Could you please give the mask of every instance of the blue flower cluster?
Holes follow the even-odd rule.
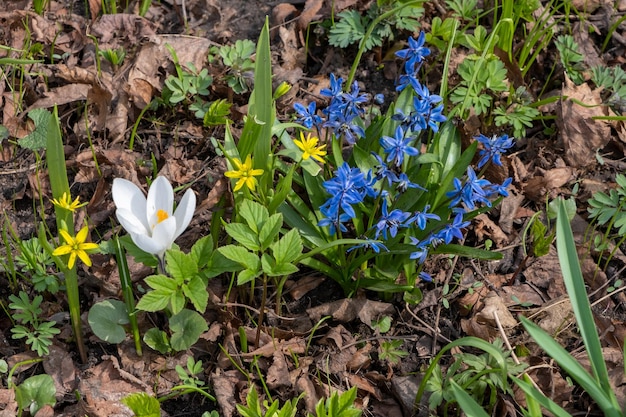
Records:
[[[370,221],[371,229],[366,231],[365,243],[349,248],[347,252],[370,249],[377,253],[389,250],[379,239],[388,244],[399,235],[401,230],[407,229],[408,233],[400,235],[400,241],[414,246],[409,258],[423,264],[426,260],[430,249],[442,243],[449,244],[456,239],[463,239],[463,230],[470,224],[464,220],[464,214],[480,205],[491,205],[490,199],[497,195],[508,195],[507,188],[511,182],[510,178],[500,186],[477,176],[472,168],[468,166],[466,179],[454,178],[454,189],[446,194],[450,201],[451,219],[446,223],[428,227],[429,221],[442,223],[440,216],[430,211],[431,207],[426,205],[422,211],[406,212],[398,208],[393,208],[398,198],[409,188],[428,192],[425,188],[411,181],[405,170],[409,166],[411,158],[420,155],[420,135],[427,131],[438,132],[439,124],[447,120],[443,113],[442,97],[430,92],[418,79],[418,72],[430,51],[424,44],[425,37],[422,32],[417,39],[409,38],[409,47],[396,52],[396,56],[404,60],[405,75],[400,76],[396,91],[412,88],[413,98],[412,107],[406,115],[398,109],[391,119],[399,123],[393,137],[383,136],[379,139],[380,151],[371,153],[378,163],[374,168],[365,173],[344,163],[335,171],[333,177],[323,183],[324,189],[330,196],[319,209],[324,218],[317,224],[322,227],[329,227],[329,234],[334,235],[351,232],[347,224],[362,212],[356,208],[369,198],[371,202],[381,201],[376,220]],[[329,129],[336,139],[344,138],[350,145],[365,135],[361,118],[364,113],[363,105],[368,102],[368,95],[360,93],[356,82],[352,85],[349,93],[343,92],[343,80],[330,74],[330,88],[321,90],[321,94],[330,99],[328,107],[322,110],[324,117],[320,117],[313,102],[306,107],[299,103],[294,105],[297,115],[296,121],[308,128]],[[513,146],[513,140],[506,136],[487,138],[482,135],[476,138],[482,145],[478,167],[482,168],[489,161],[501,166],[500,155]],[[429,233],[421,240],[412,235],[411,230]],[[426,281],[431,277],[423,271],[418,275]],[[382,102],[381,97],[376,97],[376,102]]]

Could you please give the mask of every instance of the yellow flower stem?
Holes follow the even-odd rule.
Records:
[[[64,193],[70,194],[65,161],[63,142],[61,134],[57,108],[55,106],[48,128],[46,146],[46,159],[53,199],[61,199]],[[66,289],[73,331],[82,363],[87,363],[87,356],[82,331],[82,325],[80,315],[80,303],[76,267],[69,269],[63,262],[56,258],[59,269],[63,271],[65,275]],[[64,228],[70,233],[74,233],[73,213],[60,207],[54,206],[58,231]]]

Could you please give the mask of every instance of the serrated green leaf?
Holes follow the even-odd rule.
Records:
[[[201,238],[192,246],[190,254],[194,262],[197,264],[198,268],[202,268],[208,264],[214,249],[213,244],[213,240],[211,235],[208,235]]]
[[[297,229],[292,229],[284,235],[280,240],[271,246],[273,255],[277,264],[285,264],[293,262],[296,259],[302,254],[303,247],[300,235]]]
[[[253,270],[258,270],[260,266],[260,261],[258,256],[250,252],[243,247],[235,245],[228,245],[218,248],[218,251],[227,258],[241,265],[245,268]]]
[[[144,392],[138,392],[129,395],[121,399],[122,403],[129,407],[136,417],[160,417],[161,415],[160,403],[157,399]]]
[[[298,267],[290,263],[286,263],[282,264],[276,264],[273,269],[273,274],[270,276],[287,276],[295,273],[299,271]]]
[[[161,290],[154,290],[146,293],[139,301],[136,306],[136,309],[144,311],[153,312],[164,310],[168,305],[172,296],[173,292],[165,292]]]
[[[259,239],[261,246],[261,250],[267,249],[270,245],[277,237],[281,227],[283,223],[283,217],[281,213],[276,213],[269,217],[267,221],[263,225],[259,234]]]
[[[171,295],[170,300],[171,309],[173,314],[177,314],[182,311],[186,304],[186,299],[181,288],[176,292]]]
[[[172,334],[170,341],[172,348],[177,351],[182,351],[188,349],[194,344],[196,343],[202,333],[208,330],[208,325],[204,318],[198,313],[194,311],[183,309],[183,310],[171,317],[169,323]]]
[[[206,309],[208,303],[208,299],[209,295],[206,286],[204,282],[200,276],[194,276],[187,284],[183,284],[182,289],[184,294],[192,303],[197,311],[204,313]]]
[[[128,312],[124,302],[117,300],[107,300],[96,303],[89,309],[88,319],[89,325],[96,336],[102,340],[114,344],[120,343],[126,338],[126,331],[123,326],[129,324]]]
[[[165,253],[166,269],[167,271],[176,281],[180,285],[186,280],[198,273],[198,266],[191,255],[183,253],[181,250],[171,249]]]
[[[28,117],[33,121],[35,128],[32,132],[25,137],[18,140],[18,144],[22,147],[27,149],[34,150],[45,149],[47,142],[47,135],[52,114],[46,109],[41,108],[32,110],[28,113]]]
[[[237,279],[237,285],[239,286],[249,282],[260,275],[261,274],[261,270],[257,268],[258,269],[245,269],[239,272]]]
[[[247,223],[250,228],[254,233],[258,234],[264,223],[268,220],[269,216],[268,210],[262,205],[258,203],[248,199],[244,199],[240,205],[238,213]]]
[[[155,290],[159,290],[165,293],[171,292],[175,292],[178,288],[176,281],[169,277],[164,275],[153,275],[145,278],[145,283],[151,288]]]
[[[227,223],[224,227],[229,236],[230,236],[234,239],[239,243],[251,251],[256,251],[260,250],[259,240],[256,233],[248,226],[242,223]]]

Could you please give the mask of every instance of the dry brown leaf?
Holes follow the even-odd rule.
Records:
[[[45,372],[52,377],[56,390],[56,394],[57,401],[62,401],[65,395],[75,390],[78,382],[77,375],[78,371],[74,364],[72,357],[67,351],[55,345],[51,345],[49,349],[49,355],[45,356],[43,364]]]
[[[77,101],[87,100],[87,96],[90,89],[88,85],[84,84],[72,83],[52,89],[44,94],[44,97],[36,101],[29,109],[29,110],[37,108],[47,108]]]
[[[394,308],[392,304],[374,301],[363,298],[357,298],[353,299],[345,299],[336,301],[319,306],[307,309],[307,313],[313,322],[319,321],[322,316],[331,315],[333,319],[347,323],[358,317],[364,323],[370,326],[373,319],[377,319],[382,315],[390,314],[394,312]]]
[[[378,388],[365,378],[355,374],[348,374],[347,376],[350,386],[356,386],[360,390],[364,391],[374,396],[377,400],[382,401],[382,394]]]
[[[509,306],[515,305],[520,303],[533,305],[540,306],[544,304],[544,301],[541,296],[534,288],[526,283],[520,283],[522,284],[511,286],[505,286],[501,289],[507,294],[508,298],[505,298],[505,303]],[[512,297],[516,297],[519,301],[515,301]]]
[[[212,385],[218,405],[220,406],[221,411],[220,415],[224,417],[231,417],[236,415],[236,406],[234,405],[240,403],[235,396],[235,387],[243,382],[242,378],[245,377],[237,370],[232,370],[224,372],[219,366],[211,376]]]
[[[487,325],[493,327],[497,327],[496,316],[502,326],[506,329],[515,327],[518,323],[508,309],[506,304],[502,298],[495,292],[490,292],[483,300],[484,304],[485,304],[482,310],[476,314],[476,320],[478,323]]]
[[[596,159],[592,157],[598,150],[604,148],[611,139],[609,124],[601,120],[592,120],[593,116],[608,116],[607,107],[602,105],[602,100],[599,90],[592,91],[586,83],[577,87],[566,75],[561,94],[568,98],[561,101],[557,109],[557,123],[561,136],[565,153],[564,158],[571,167],[586,167],[597,164]],[[584,103],[584,107],[576,102]]]
[[[286,292],[295,300],[299,300],[307,293],[312,290],[316,288],[328,278],[321,275],[307,275],[307,276],[300,278],[296,281],[290,282],[291,285],[287,284],[286,288]]]
[[[347,365],[348,369],[354,371],[368,368],[371,362],[371,358],[370,353],[373,348],[371,343],[367,342],[364,346],[356,351],[350,360]]]
[[[523,272],[527,282],[533,284],[542,289],[546,290],[550,299],[556,299],[566,294],[566,291],[559,262],[557,253],[555,248],[551,246],[548,254],[534,260]]]
[[[154,24],[148,20],[136,14],[128,14],[118,13],[116,14],[103,14],[91,27],[91,32],[98,40],[100,49],[114,49],[120,46],[119,43],[123,41],[134,45],[141,44],[144,39],[152,40],[156,36]]]
[[[499,226],[494,223],[485,213],[476,216],[474,223],[474,231],[477,236],[479,241],[481,242],[488,238],[492,240],[498,248],[502,247],[507,243],[509,239]]]
[[[311,21],[319,19],[318,13],[323,6],[324,0],[306,0],[305,7],[303,11],[297,21],[299,30],[304,30],[307,28]]]
[[[513,221],[520,218],[518,214],[525,197],[521,194],[511,192],[508,197],[505,197],[500,204],[500,214],[498,223],[502,231],[507,234],[511,234],[513,230]]]
[[[546,195],[552,198],[560,191],[558,189],[574,179],[574,170],[569,167],[561,167],[557,168],[554,168],[547,171],[540,170],[523,185],[523,192],[526,197],[534,201],[543,201]]]
[[[15,389],[0,389],[0,417],[14,417],[17,415],[17,411],[18,405],[15,399]]]
[[[290,378],[288,367],[284,353],[278,350],[274,352],[272,363],[268,369],[266,376],[266,382],[269,388],[274,389],[285,387],[291,387]]]

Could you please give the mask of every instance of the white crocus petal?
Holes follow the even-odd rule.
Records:
[[[166,219],[172,215],[174,199],[174,194],[172,186],[165,177],[160,176],[155,180],[153,181],[148,192],[147,203],[147,217],[152,229],[163,218],[159,218],[159,212],[162,211],[161,216],[167,215]]]
[[[133,241],[138,247],[146,252],[162,257],[165,251],[170,248],[174,240],[173,238],[176,228],[176,224],[175,219],[172,217],[165,220],[156,225],[151,236],[147,235],[131,235]]]
[[[134,223],[139,222],[143,227],[145,233],[149,232],[149,227],[146,209],[146,198],[141,189],[131,182],[127,180],[119,178],[115,178],[113,182],[112,192],[114,202],[118,210],[117,210],[116,214],[120,220],[118,212],[122,210],[130,211],[130,215],[127,213],[124,214],[125,219]],[[130,230],[124,226],[125,229],[130,232]],[[132,222],[131,217],[136,220]]]
[[[140,188],[131,182],[123,179],[115,179],[113,183],[113,198],[117,208],[116,213],[119,222],[130,235],[134,243],[145,252],[156,255],[161,258],[166,250],[170,249],[174,241],[185,229],[192,219],[196,203],[196,197],[192,190],[188,190],[183,197],[175,212],[173,214],[174,194],[172,186],[165,177],[157,177],[151,185],[146,198]]]
[[[193,216],[195,210],[196,202],[196,197],[194,193],[191,189],[188,189],[184,195],[180,203],[177,207],[174,213],[174,216],[176,220],[176,230],[174,238],[175,239],[182,234],[189,224]]]
[[[119,222],[126,231],[131,234],[145,234],[150,235],[149,231],[140,219],[139,219],[130,211],[126,209],[117,209],[116,212],[116,216]]]

